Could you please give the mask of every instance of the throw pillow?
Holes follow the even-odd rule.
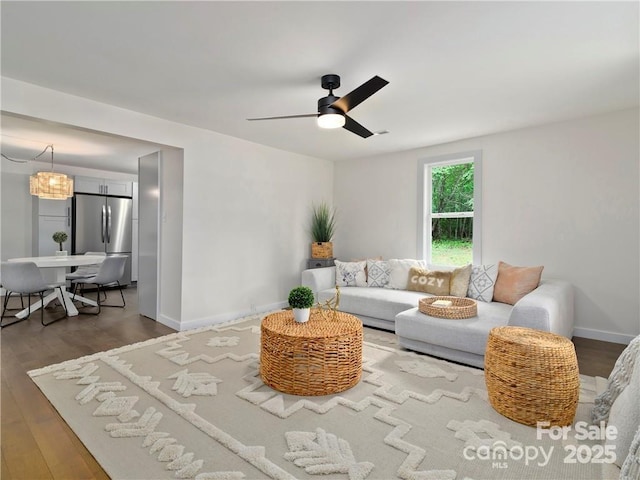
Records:
[[[408,275],[411,267],[425,268],[426,266],[425,262],[421,260],[407,259],[389,259],[390,274],[389,281],[387,288],[406,290],[407,286]]]
[[[390,276],[390,267],[388,261],[367,259],[367,273],[368,271],[367,284],[370,287],[385,287],[388,285]]]
[[[358,287],[366,286],[366,278],[365,269],[366,261],[356,262],[344,262],[336,260],[334,261],[336,268],[336,285],[341,287],[348,286],[360,286]]]
[[[450,291],[450,295],[458,297],[466,297],[470,280],[472,265],[470,264],[463,267],[456,268],[451,272]]]
[[[608,420],[611,407],[613,403],[620,394],[629,383],[635,366],[636,360],[640,354],[640,335],[632,340],[617,359],[612,371],[608,378],[608,384],[606,390],[596,397],[594,401],[594,406],[591,413],[593,423],[597,423]]]
[[[409,272],[408,278],[407,289],[411,291],[415,291],[433,294],[438,296],[449,295],[450,287],[451,272],[437,271],[430,271],[422,268],[412,267]]]
[[[472,267],[467,297],[480,301],[487,302],[491,302],[493,297],[494,287],[498,271],[496,265],[476,265]]]
[[[630,451],[634,436],[636,430],[640,424],[640,404],[638,400],[640,397],[640,368],[634,368],[633,374],[629,383],[623,390],[611,406],[607,428],[613,427],[617,430],[615,438],[607,438],[606,445],[612,445],[616,453],[615,464],[621,467]],[[640,353],[636,357],[637,364]]]
[[[498,273],[494,289],[493,300],[499,302],[513,305],[524,296],[537,288],[540,282],[543,266],[531,267],[524,267],[512,266],[504,262],[500,261],[498,265]]]
[[[622,465],[619,478],[621,480],[631,480],[640,478],[640,425],[639,425],[633,440],[628,454]]]

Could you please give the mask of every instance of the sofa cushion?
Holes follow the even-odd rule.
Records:
[[[458,297],[466,297],[470,280],[472,266],[473,265],[469,264],[463,267],[456,268],[451,272],[450,291],[450,295]]]
[[[467,319],[453,320],[428,316],[420,312],[417,308],[400,313],[396,318],[396,334],[401,337],[441,346],[452,349],[470,352],[479,355],[484,355],[489,332],[494,327],[507,325],[510,312],[512,307],[506,304],[496,302],[488,303],[478,302],[477,309],[478,315]]]
[[[411,267],[425,268],[426,266],[425,262],[421,260],[409,259],[390,259],[388,260],[390,271],[390,276],[388,288],[395,289],[405,290],[407,287],[409,271]]]
[[[498,263],[498,273],[493,294],[493,301],[505,303],[513,305],[524,296],[538,287],[544,266],[530,267],[523,267],[513,266],[501,261]]]
[[[367,259],[367,285],[370,287],[386,287],[389,282],[390,269],[388,261],[371,259]]]
[[[356,315],[362,315],[381,319],[393,322],[397,314],[405,310],[417,307],[419,299],[429,295],[419,292],[414,292],[403,290],[393,290],[385,288],[367,287],[345,287],[340,289],[340,301],[339,310]],[[321,304],[335,295],[335,289],[329,289],[318,292],[318,300]]]
[[[450,295],[450,286],[451,272],[439,271],[435,270],[431,271],[423,268],[412,267],[409,271],[407,287],[407,290],[428,293],[435,295],[442,296]]]
[[[472,269],[469,286],[467,294],[468,297],[482,302],[492,302],[495,283],[498,271],[496,265],[474,265]]]
[[[367,279],[365,271],[366,261],[350,262],[344,262],[335,260],[336,274],[336,285],[341,287],[348,286],[366,286]]]

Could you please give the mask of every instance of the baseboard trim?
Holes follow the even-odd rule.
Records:
[[[193,329],[223,323],[252,315],[256,315],[284,308],[289,304],[286,301],[260,306],[252,310],[246,310],[226,313],[185,322],[180,323],[176,328],[172,325],[166,325],[181,331],[191,330]]]
[[[181,330],[180,329],[180,324],[181,323],[176,320],[169,317],[160,314],[156,321],[164,325],[177,331]]]
[[[628,345],[634,337],[634,335],[630,335],[611,332],[593,329],[576,327],[573,332],[573,336],[615,343]]]

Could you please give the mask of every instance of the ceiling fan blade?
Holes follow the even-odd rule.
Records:
[[[389,82],[378,76],[374,76],[373,78],[358,87],[354,90],[339,99],[330,106],[341,109],[345,113],[354,108],[389,83]]]
[[[367,138],[373,135],[373,133],[359,123],[354,120],[349,116],[345,115],[345,124],[343,128],[363,138]]]
[[[270,120],[279,119],[303,118],[312,117],[317,117],[319,113],[314,113],[312,114],[305,114],[297,115],[281,116],[269,117],[253,118],[249,118],[246,120],[251,121]]]

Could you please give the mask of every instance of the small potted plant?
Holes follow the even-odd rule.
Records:
[[[335,209],[331,209],[326,203],[312,206],[311,234],[312,240],[312,244],[311,248],[312,258],[333,258],[333,245],[331,241],[334,235],[336,227],[336,220]]]
[[[67,251],[63,250],[63,244],[68,238],[68,236],[66,232],[62,231],[56,231],[52,236],[54,242],[58,243],[59,247],[59,251],[56,252],[56,256],[65,256],[67,255]]]
[[[308,321],[310,314],[310,309],[314,303],[314,295],[312,290],[308,287],[302,286],[298,286],[291,290],[288,297],[288,302],[293,310],[295,321],[301,323]]]

